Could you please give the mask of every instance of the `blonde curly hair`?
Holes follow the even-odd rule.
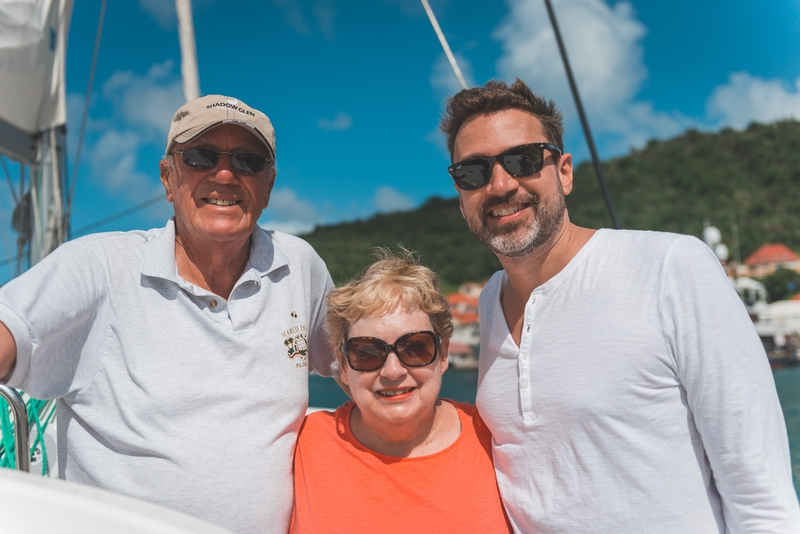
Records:
[[[398,256],[388,249],[381,247],[374,250],[378,260],[364,269],[361,274],[342,287],[332,290],[327,297],[328,305],[326,327],[330,343],[343,370],[346,365],[343,350],[350,326],[361,318],[389,313],[398,308],[409,310],[420,310],[428,315],[434,332],[448,340],[453,334],[452,315],[439,278],[432,270],[420,264],[416,254],[402,247]]]

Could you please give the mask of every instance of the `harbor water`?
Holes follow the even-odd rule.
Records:
[[[795,488],[800,496],[800,364],[775,370],[773,374],[785,418],[789,439]],[[474,403],[477,385],[477,370],[450,370],[444,374],[442,388],[440,396],[459,401]],[[315,374],[310,376],[310,394],[309,405],[314,407],[335,408],[348,400],[346,396],[332,379],[321,377]]]

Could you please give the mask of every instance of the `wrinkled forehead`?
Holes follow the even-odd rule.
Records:
[[[209,129],[190,141],[182,144],[175,143],[183,148],[196,147],[209,147],[221,150],[231,150],[255,152],[270,158],[270,153],[264,142],[247,128],[233,124],[221,124]]]

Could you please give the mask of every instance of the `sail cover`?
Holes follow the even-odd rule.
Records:
[[[17,129],[30,135],[66,124],[65,79],[65,57],[68,27],[74,0],[0,0],[0,120]],[[0,137],[0,150],[3,141]]]

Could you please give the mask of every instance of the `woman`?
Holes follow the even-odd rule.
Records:
[[[342,382],[349,387],[354,402],[348,402],[333,412],[318,412],[307,416],[299,436],[295,457],[295,508],[290,531],[302,533],[365,532],[510,532],[497,487],[490,453],[491,436],[472,405],[438,399],[442,376],[448,367],[447,352],[452,329],[450,309],[434,272],[418,264],[410,253],[401,258],[382,250],[382,259],[367,268],[361,277],[329,293],[328,334],[340,363]]]

